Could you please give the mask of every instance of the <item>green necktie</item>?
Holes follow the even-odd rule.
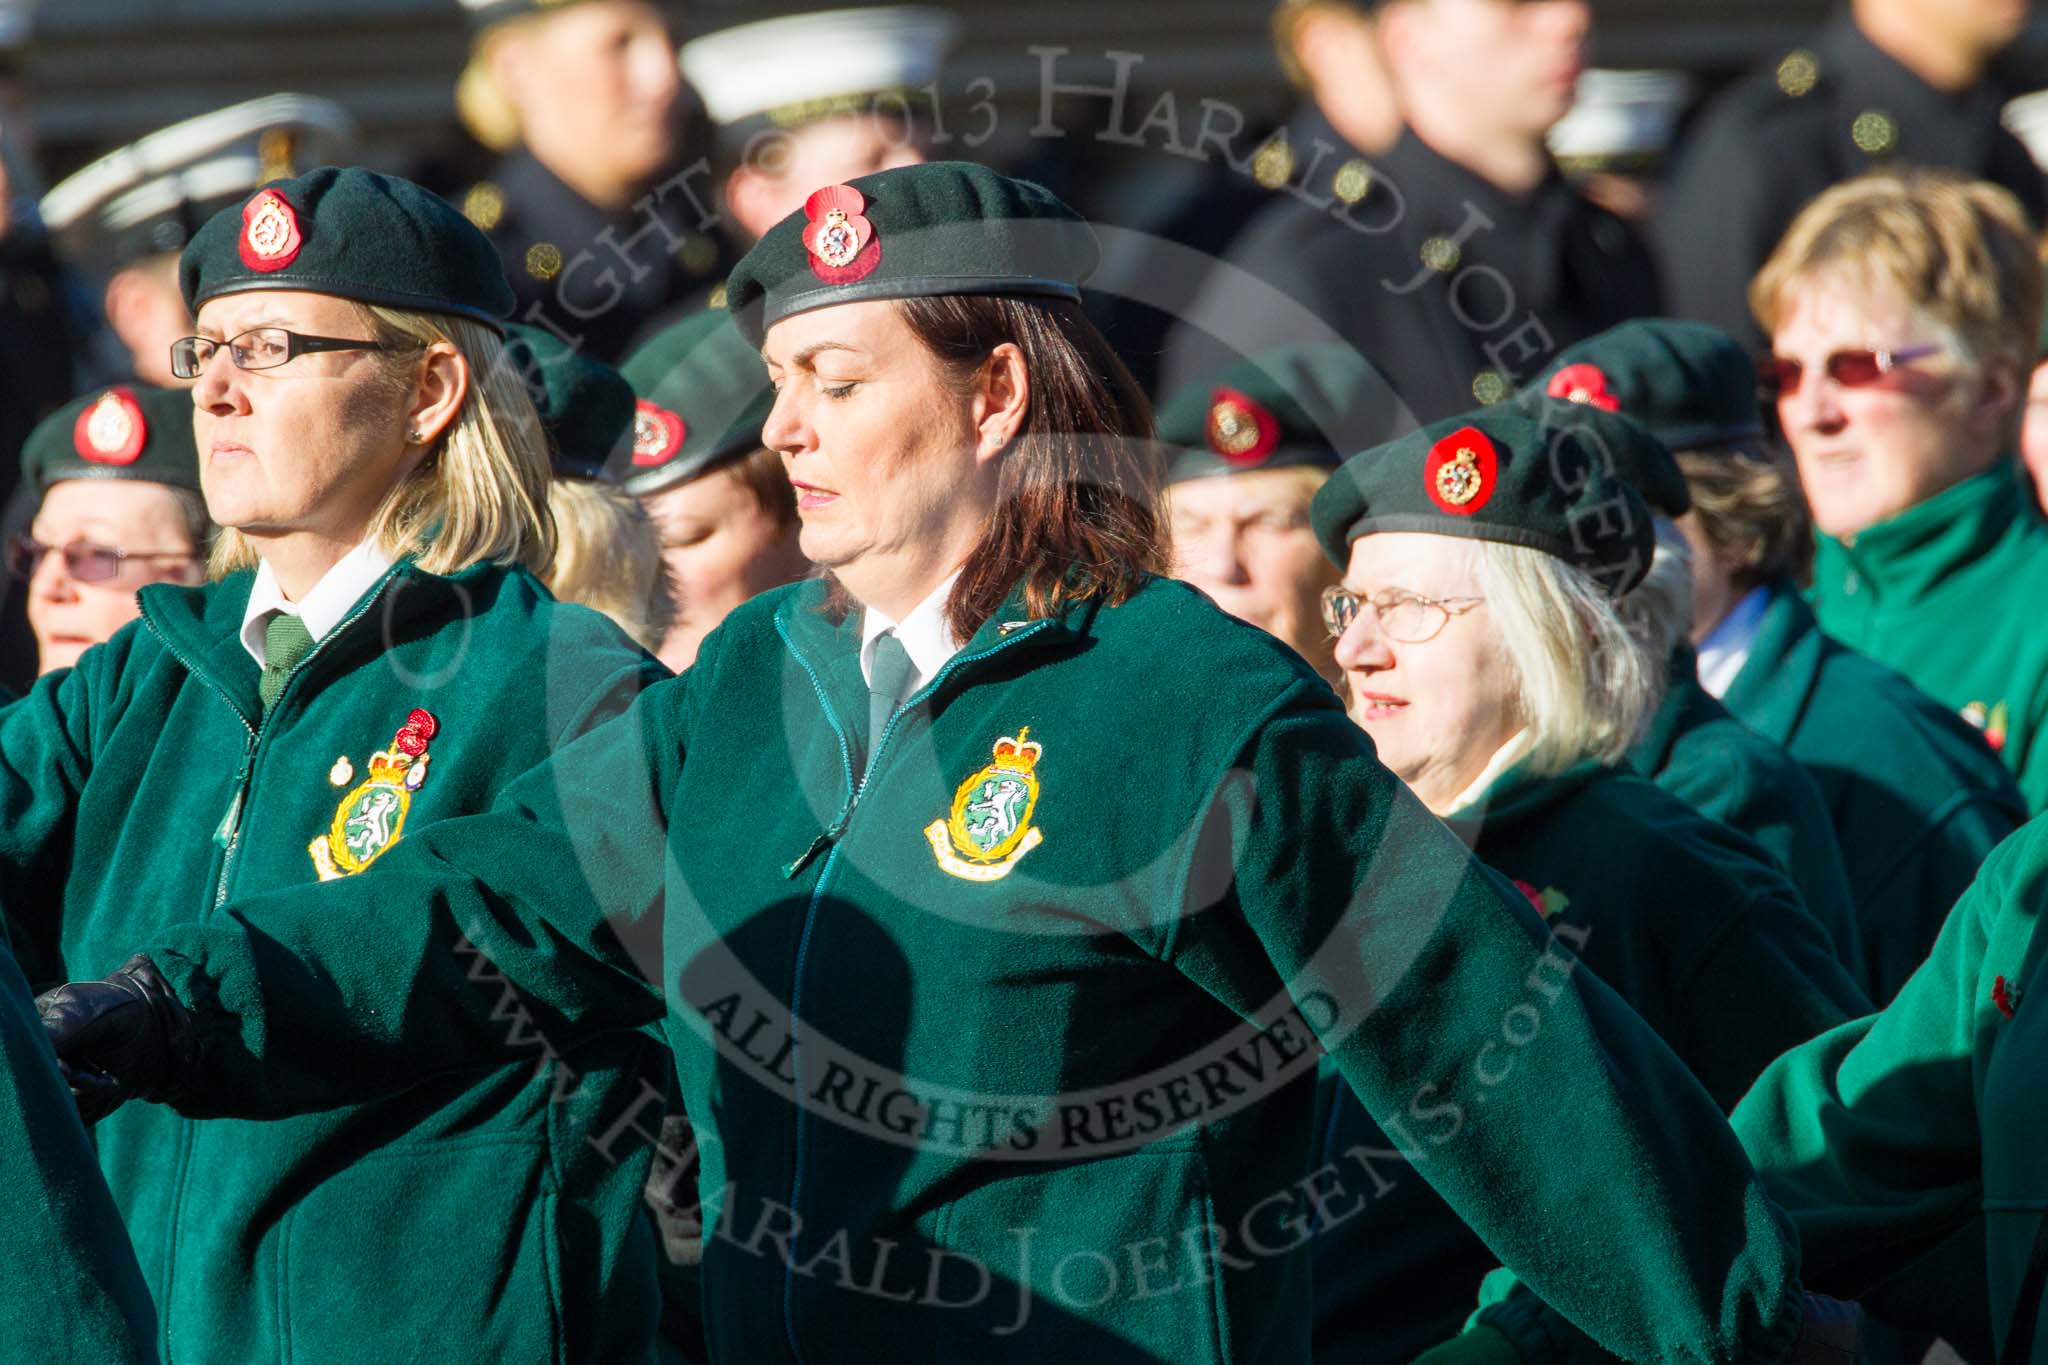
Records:
[[[869,729],[870,755],[879,745],[883,730],[891,716],[911,692],[917,668],[893,630],[876,637],[870,668],[870,722]]]
[[[259,683],[259,693],[266,716],[283,689],[287,677],[313,645],[312,635],[300,617],[284,611],[275,611],[265,625],[265,660]]]

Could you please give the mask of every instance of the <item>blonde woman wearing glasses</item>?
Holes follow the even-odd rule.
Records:
[[[1381,759],[1488,864],[1514,880],[1552,931],[1656,1029],[1724,1111],[1779,1052],[1869,1008],[1791,883],[1756,843],[1703,816],[1626,767],[1626,753],[1658,698],[1663,662],[1624,622],[1615,601],[1642,578],[1651,557],[1651,517],[1633,492],[1586,476],[1586,466],[1632,468],[1670,456],[1632,425],[1546,427],[1530,416],[1494,408],[1357,456],[1335,474],[1314,503],[1315,530],[1344,579],[1322,598],[1355,720],[1371,737]],[[1457,1332],[1495,1258],[1407,1162],[1428,1163],[1479,1117],[1425,1109],[1384,1130],[1327,1075],[1312,1170],[1343,1169],[1346,1152],[1381,1153],[1372,1182],[1329,1204],[1361,1216],[1327,1216],[1315,1245],[1316,1358],[1403,1365],[1423,1347]],[[1540,1025],[1540,996],[1528,1011],[1504,1017],[1505,1043],[1484,1067],[1512,1066],[1509,1043]],[[1512,1340],[1543,1329],[1531,1318],[1501,1324]]]
[[[209,585],[145,587],[135,622],[0,713],[0,868],[7,936],[74,973],[114,968],[160,928],[210,917],[232,896],[350,880],[436,824],[486,808],[512,778],[624,702],[660,669],[595,612],[555,602],[538,580],[554,554],[547,446],[495,320],[512,302],[488,242],[449,206],[415,185],[362,171],[325,169],[265,187],[206,223],[181,258],[181,283],[198,333],[173,347],[185,425],[218,535]],[[650,1359],[658,1298],[651,1226],[640,1205],[646,1144],[594,1145],[666,1064],[655,1043],[614,1037],[559,1057],[514,1021],[529,1042],[522,1060],[432,1074],[383,1101],[281,1118],[273,1100],[225,1119],[206,1107],[132,1106],[96,1125],[99,1161],[159,1312],[157,1350],[165,1360],[399,1360],[630,1362]],[[127,458],[135,416],[117,404],[80,427],[102,460]],[[349,923],[357,943],[403,943],[409,918],[384,902]],[[470,988],[496,1003],[484,963]],[[104,1094],[81,1101],[88,1121],[105,1114]],[[398,981],[430,969],[416,953]]]
[[[2042,307],[2043,278],[2033,226],[2010,192],[1947,172],[1916,171],[1878,173],[1835,187],[1803,211],[1751,285],[1750,305],[1772,340],[1764,378],[1818,530],[1811,598],[1822,631],[1895,670],[1976,726],[2012,771],[2031,812],[2048,806],[2048,635],[2029,628],[2048,592],[2048,537],[2016,457]]]

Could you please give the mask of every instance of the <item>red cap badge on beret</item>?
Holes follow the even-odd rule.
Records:
[[[1436,443],[1426,457],[1424,469],[1425,489],[1429,498],[1444,513],[1456,516],[1470,516],[1482,509],[1490,499],[1497,482],[1497,452],[1489,438],[1475,428],[1466,426]]]
[[[1611,413],[1620,412],[1620,400],[1611,390],[1610,381],[1602,370],[1588,362],[1566,366],[1553,375],[1547,387],[1547,396],[1589,406]]]
[[[271,272],[287,267],[295,260],[302,246],[302,235],[295,210],[276,190],[266,189],[251,198],[243,209],[244,228],[239,244],[240,260],[252,270]]]
[[[74,425],[74,448],[81,457],[91,462],[126,466],[139,458],[147,439],[147,422],[135,397],[129,389],[117,387],[107,390],[81,411]]]
[[[671,458],[679,451],[686,437],[686,424],[678,414],[645,400],[637,402],[633,430],[632,465],[639,467],[659,465]]]
[[[1279,423],[1272,413],[1254,399],[1234,389],[1219,388],[1213,391],[1206,427],[1207,440],[1213,450],[1231,464],[1250,467],[1263,462],[1277,447],[1280,435]]]
[[[863,215],[867,203],[861,192],[845,185],[836,185],[814,192],[806,202],[805,212],[808,223],[802,234],[813,273],[829,284],[853,283],[870,275],[880,262],[881,247],[871,222]]]

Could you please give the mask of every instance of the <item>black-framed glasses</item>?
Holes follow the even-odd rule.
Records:
[[[1437,598],[1406,592],[1390,591],[1368,600],[1338,585],[1325,589],[1321,597],[1322,619],[1332,638],[1341,637],[1353,623],[1362,607],[1371,606],[1382,634],[1399,643],[1426,643],[1440,633],[1452,616],[1460,614],[1485,601],[1477,596]]]
[[[200,336],[181,337],[170,345],[172,374],[181,379],[196,379],[219,349],[226,347],[234,366],[251,371],[279,368],[301,354],[355,350],[396,351],[420,349],[416,343],[384,343],[370,340],[306,335],[275,326],[252,328],[224,341]]]
[[[1828,377],[1841,387],[1852,388],[1870,385],[1903,364],[1939,353],[1943,348],[1933,343],[1894,350],[1874,349],[1847,349],[1834,352],[1826,358],[1821,367]],[[1799,392],[1806,364],[1797,358],[1769,355],[1759,363],[1759,382],[1765,393],[1774,398],[1789,397]]]
[[[46,555],[54,551],[62,554],[67,574],[76,581],[94,583],[111,581],[118,575],[124,562],[191,561],[198,557],[191,551],[132,552],[83,539],[75,539],[61,546],[42,543],[27,535],[18,535],[7,543],[7,569],[15,578],[26,581],[31,578]]]

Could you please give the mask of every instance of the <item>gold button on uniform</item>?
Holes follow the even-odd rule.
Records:
[[[1489,406],[1503,401],[1510,393],[1510,386],[1506,377],[1497,370],[1487,369],[1480,372],[1473,381],[1471,390],[1475,400],[1482,405]]]
[[[563,259],[559,248],[551,243],[541,242],[530,246],[525,254],[524,264],[528,274],[538,280],[550,280],[562,269]]]
[[[1366,162],[1360,159],[1354,159],[1344,164],[1333,177],[1332,190],[1338,199],[1348,205],[1355,205],[1365,197],[1372,184],[1372,169]]]
[[[1293,174],[1295,162],[1293,151],[1284,139],[1275,138],[1260,148],[1253,158],[1252,171],[1255,182],[1268,189],[1278,189],[1288,183]]]
[[[1420,259],[1427,268],[1441,274],[1449,274],[1457,270],[1462,254],[1460,246],[1448,237],[1437,235],[1428,238],[1421,244]]]
[[[1897,146],[1897,125],[1890,115],[1880,110],[1869,110],[1858,115],[1852,126],[1851,135],[1856,146],[1866,154],[1880,156],[1892,152]]]
[[[1796,98],[1808,95],[1819,80],[1819,63],[1811,51],[1795,50],[1784,57],[1777,68],[1776,76],[1778,86],[1786,95]]]
[[[693,235],[684,241],[677,254],[682,265],[693,275],[702,275],[715,267],[718,261],[717,245],[707,236]]]
[[[494,229],[502,218],[504,207],[503,193],[497,186],[489,182],[479,182],[465,194],[462,204],[462,213],[479,229],[488,232]]]

